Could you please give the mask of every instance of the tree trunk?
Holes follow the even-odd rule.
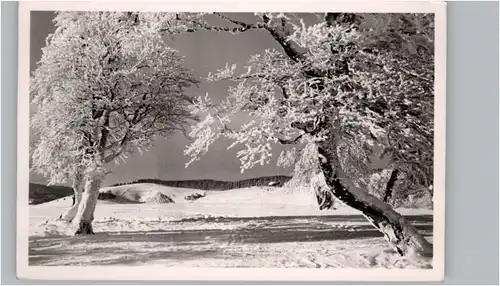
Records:
[[[385,203],[389,203],[392,198],[393,189],[398,177],[399,171],[398,169],[393,169],[393,172],[392,170],[391,175],[386,185],[386,188],[383,200]]]
[[[335,204],[335,200],[333,196],[329,190],[324,190],[326,189],[316,186],[315,185],[314,189],[317,200],[319,206],[319,210],[323,210],[325,209],[329,210],[332,209],[336,210]]]
[[[74,192],[73,197],[73,202],[72,206],[63,213],[60,217],[60,219],[67,220],[65,221],[71,222],[75,217],[77,213],[79,205],[82,199],[83,185],[82,176],[79,174],[77,174],[74,179],[72,187]]]
[[[394,249],[402,256],[410,256],[414,254],[427,257],[432,257],[433,251],[433,245],[428,242],[404,217],[395,211],[392,207],[376,197],[370,194],[366,190],[356,187],[341,168],[340,162],[338,156],[335,140],[329,140],[318,145],[318,149],[320,165],[325,177],[326,183],[336,197],[347,205],[362,212],[365,217],[381,232],[384,234],[385,238]]]
[[[102,179],[94,177],[88,177],[85,183],[85,188],[83,196],[81,201],[79,205],[77,214],[74,220],[74,223],[76,227],[75,235],[79,235],[94,234],[92,226],[92,222],[94,218],[94,213],[96,206]]]

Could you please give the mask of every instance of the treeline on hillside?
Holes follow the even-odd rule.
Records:
[[[69,187],[63,186],[59,186],[55,185],[49,186],[44,185],[35,183],[29,183],[29,205],[35,205],[44,203],[61,198],[72,195],[73,193],[73,189]]]
[[[271,186],[281,187],[292,178],[288,176],[271,176],[267,177],[254,178],[237,181],[223,181],[207,179],[195,180],[175,180],[171,181],[156,179],[140,179],[135,181],[115,184],[110,186],[116,186],[140,183],[152,183],[172,187],[197,189],[206,190],[226,190],[258,186]]]

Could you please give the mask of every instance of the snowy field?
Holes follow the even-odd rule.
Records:
[[[374,229],[358,211],[340,205],[337,210],[319,211],[315,197],[310,193],[295,191],[284,188],[269,189],[263,188],[251,188],[223,191],[207,191],[167,187],[153,184],[135,184],[101,189],[101,192],[112,193],[115,198],[99,201],[95,212],[94,229],[97,235],[82,237],[72,237],[70,225],[58,219],[59,215],[72,204],[69,197],[30,207],[30,221],[29,260],[31,265],[141,265],[157,264],[175,267],[343,267],[432,268],[432,260],[420,258],[403,259],[390,249],[380,233]],[[421,231],[432,241],[432,210],[398,209]],[[176,203],[154,204],[165,195]],[[198,193],[205,196],[193,201],[186,200],[187,196]]]

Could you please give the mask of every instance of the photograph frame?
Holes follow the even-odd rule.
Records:
[[[22,279],[83,280],[116,280],[116,272],[120,273],[120,280],[163,280],[180,281],[184,280],[239,281],[417,281],[440,281],[444,279],[444,241],[445,195],[446,93],[446,3],[431,1],[426,2],[412,1],[308,1],[308,5],[304,5],[304,1],[286,2],[286,12],[320,12],[324,11],[359,12],[417,12],[435,13],[435,101],[434,116],[435,120],[434,143],[434,180],[435,184],[433,217],[434,233],[433,269],[344,269],[226,268],[190,268],[172,268],[152,266],[86,266],[82,267],[64,266],[29,266],[28,258],[29,208],[28,201],[29,185],[29,71],[30,11],[61,10],[164,11],[173,12],[177,11],[202,12],[216,11],[223,12],[282,12],[284,2],[276,1],[257,2],[253,1],[225,2],[216,2],[193,0],[182,3],[166,1],[160,3],[80,2],[19,2],[19,50],[18,119],[17,234],[17,277]]]

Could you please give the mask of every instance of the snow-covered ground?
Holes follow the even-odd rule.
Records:
[[[70,237],[71,225],[59,220],[59,215],[72,203],[69,197],[30,207],[30,264],[37,265],[129,265],[158,264],[171,266],[230,267],[355,267],[430,268],[432,262],[425,259],[402,259],[390,249],[381,235],[357,211],[345,206],[339,206],[337,210],[322,211],[318,210],[316,199],[311,193],[290,190],[285,188],[268,189],[262,188],[252,188],[224,191],[206,191],[168,187],[151,184],[135,184],[101,189],[101,192],[110,192],[117,196],[116,200],[99,201],[95,215],[94,228],[96,235],[84,237]],[[405,214],[432,242],[432,211],[400,209],[400,213]],[[159,193],[170,196],[176,203],[162,204],[136,204]],[[207,195],[194,201],[185,200],[186,196],[197,193]]]

